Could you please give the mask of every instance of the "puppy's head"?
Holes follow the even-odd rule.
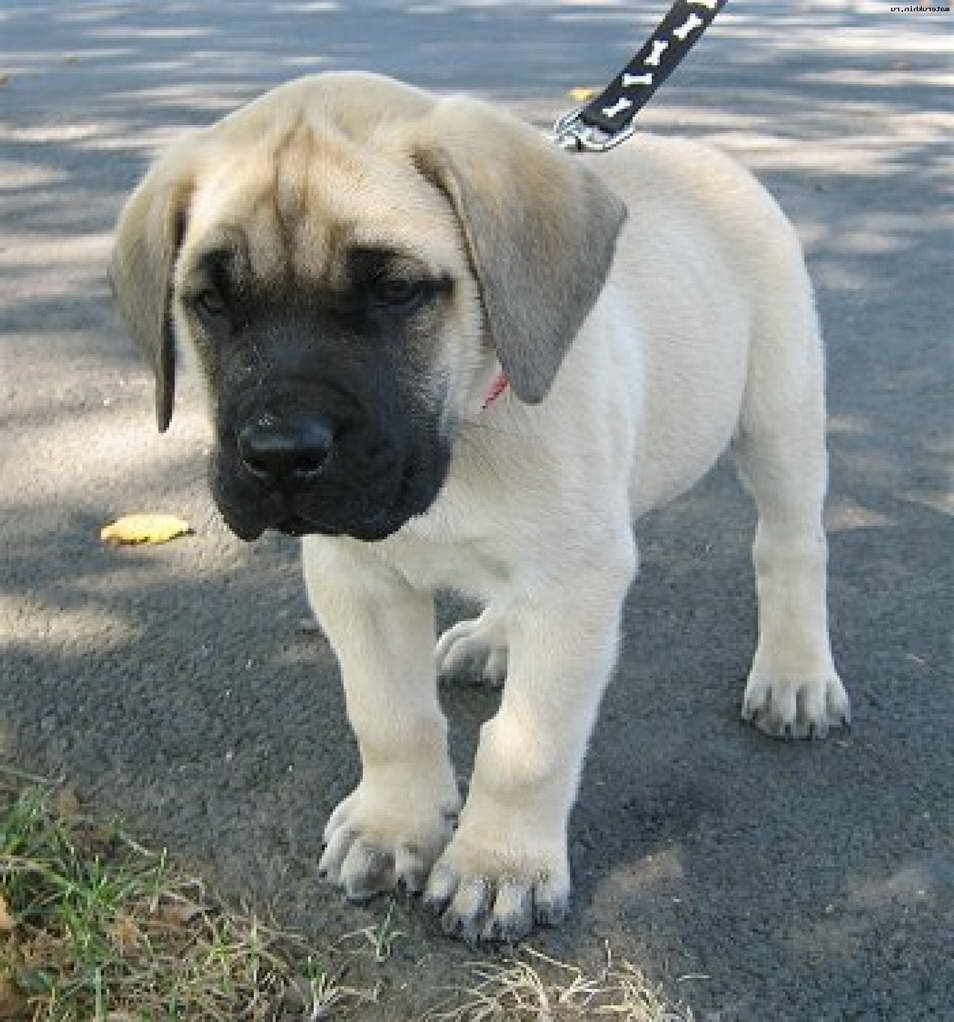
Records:
[[[543,400],[571,341],[602,287],[625,210],[585,168],[550,145],[530,128],[472,99],[440,99],[384,78],[331,73],[289,83],[174,146],[151,170],[121,212],[111,271],[121,314],[155,370],[158,426],[164,431],[172,414],[176,340],[193,345],[208,388],[216,437],[211,472],[213,495],[229,526],[242,538],[253,539],[270,526],[291,533],[347,534],[363,540],[381,539],[430,506],[444,482],[458,425],[479,408],[481,395],[499,360],[518,398],[531,403]]]

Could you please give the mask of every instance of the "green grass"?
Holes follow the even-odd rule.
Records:
[[[322,1019],[373,996],[342,985],[330,964],[297,936],[266,925],[253,915],[236,914],[209,896],[201,882],[175,872],[165,854],[150,853],[115,826],[101,827],[79,814],[74,800],[46,786],[22,790],[0,785],[0,1018],[57,1022],[162,1022],[181,1019],[215,1022],[221,1020]],[[383,955],[394,938],[389,917],[367,935]]]

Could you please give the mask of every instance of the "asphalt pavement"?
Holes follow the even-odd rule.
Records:
[[[952,592],[954,521],[954,24],[951,13],[892,12],[889,0],[733,2],[639,120],[647,130],[703,138],[732,152],[767,184],[796,223],[807,251],[829,350],[831,618],[836,657],[854,704],[854,728],[823,743],[773,742],[738,721],[739,698],[755,635],[749,547],[754,512],[726,464],[671,508],[639,524],[643,570],[627,604],[622,656],[594,737],[570,833],[576,897],[569,922],[530,941],[550,956],[598,969],[607,944],[709,1022],[954,1019],[954,690]],[[184,386],[170,433],[155,435],[150,380],[114,317],[104,276],[117,209],[157,147],[288,78],[324,69],[367,68],[442,91],[478,91],[542,125],[569,106],[568,89],[603,84],[664,12],[666,3],[229,0],[166,3],[6,0],[0,16],[0,755],[7,765],[68,780],[96,812],[119,812],[148,843],[167,846],[222,889],[330,942],[381,919],[382,901],[351,907],[315,879],[320,833],[327,814],[356,781],[357,762],[331,652],[322,637],[299,626],[306,612],[294,541],[275,536],[244,546],[218,522],[203,481],[207,431],[196,387]],[[395,905],[401,936],[389,961],[367,966],[382,986],[381,1003],[358,1018],[413,1019],[475,953],[448,941],[416,905]],[[173,511],[192,522],[196,534],[162,547],[104,550],[98,528],[129,510]],[[495,693],[466,685],[444,691],[455,759],[465,774],[480,722],[494,713]],[[445,600],[444,621],[460,610]]]

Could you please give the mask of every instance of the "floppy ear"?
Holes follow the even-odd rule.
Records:
[[[627,215],[625,206],[580,160],[561,151],[531,127],[478,100],[456,97],[440,101],[420,124],[415,160],[421,172],[447,194],[461,223],[480,288],[490,332],[500,363],[519,399],[536,404],[545,397],[568,348],[602,288],[613,257],[617,235]]]
[[[146,356],[154,371],[157,425],[161,433],[169,426],[174,401],[175,353],[171,305],[173,272],[176,256],[184,234],[187,209],[193,186],[191,174],[182,159],[165,158],[153,168],[127,201],[119,218],[110,269],[113,292],[123,320],[131,336]]]

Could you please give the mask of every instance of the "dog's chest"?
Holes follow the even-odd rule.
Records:
[[[383,553],[390,566],[401,574],[414,588],[425,591],[452,589],[473,597],[486,600],[508,584],[511,574],[505,559],[477,542],[434,543],[412,535],[402,535],[401,542]]]
[[[426,514],[411,520],[394,536],[377,546],[377,553],[415,588],[427,591],[452,589],[480,599],[489,599],[511,584],[514,559],[508,540],[509,529],[506,519],[500,520],[487,505],[458,499],[462,496],[452,482]]]

